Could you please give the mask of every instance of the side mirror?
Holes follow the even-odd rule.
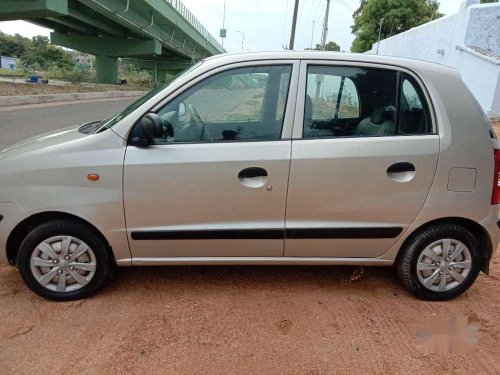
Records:
[[[147,139],[151,140],[157,138],[163,138],[163,127],[161,118],[155,113],[149,113],[145,115],[140,121],[140,125],[143,134]]]
[[[179,105],[178,114],[179,117],[181,117],[185,115],[186,113],[186,107],[184,103],[182,101]]]
[[[153,139],[163,137],[163,131],[162,120],[157,114],[153,113],[149,113],[143,116],[135,128],[131,137],[128,144],[140,147],[147,147],[151,144]]]

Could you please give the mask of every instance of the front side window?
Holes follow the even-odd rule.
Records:
[[[236,68],[216,74],[198,83],[184,92],[157,112],[165,126],[173,127],[173,136],[155,140],[155,144],[190,142],[242,141],[275,140],[280,139],[284,117],[292,67],[288,65],[267,66]]]
[[[138,99],[128,106],[121,112],[108,119],[102,121],[101,126],[99,131],[103,131],[112,127],[129,115],[146,102],[169,86],[173,84],[180,79],[186,75],[199,67],[204,63],[201,60],[200,62],[181,72],[177,75],[171,80],[165,82],[144,95],[144,96]]]
[[[432,132],[432,125],[427,104],[421,89],[412,76],[392,70],[373,68],[340,67],[336,66],[309,66],[307,73],[307,90],[305,100],[303,138],[342,137],[362,137],[385,136],[420,134],[428,134]]]

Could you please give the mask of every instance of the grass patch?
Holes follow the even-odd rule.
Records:
[[[20,70],[16,70],[6,69],[0,68],[0,74],[1,76],[18,77],[23,77],[26,75]]]
[[[12,96],[35,95],[70,93],[95,92],[124,91],[147,91],[151,88],[138,85],[114,85],[94,84],[58,85],[47,85],[22,83],[0,82],[0,96]]]

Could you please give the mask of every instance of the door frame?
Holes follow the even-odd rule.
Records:
[[[318,147],[327,142],[331,147],[335,144],[341,145],[350,142],[355,142],[361,144],[374,140],[389,141],[409,141],[424,138],[428,140],[437,140],[439,154],[439,139],[436,107],[423,80],[414,72],[401,66],[376,63],[330,60],[302,59],[301,64],[299,82],[292,135],[292,153],[287,202],[294,197],[290,193],[293,189],[292,184],[294,179],[293,174],[294,152],[299,145],[305,145],[307,140],[308,147],[313,147],[314,143],[318,143]],[[429,109],[433,132],[426,134],[418,134],[365,137],[355,137],[351,136],[339,137],[323,137],[303,139],[303,132],[308,69],[308,65],[319,66],[384,69],[407,74],[413,78],[421,88]],[[319,250],[309,255],[313,258],[351,259],[364,263],[366,259],[378,259],[393,248],[391,244],[384,253],[363,254],[358,257],[347,258],[341,254],[321,254],[324,249],[335,247],[334,242],[346,247],[346,241],[355,240],[370,241],[374,239],[379,239],[397,242],[400,238],[407,236],[407,232],[418,215],[407,225],[401,225],[397,223],[384,223],[380,225],[352,226],[324,227],[320,225],[316,227],[289,226],[291,221],[289,217],[291,206],[287,203],[287,216],[285,220],[286,233],[284,258],[305,258],[309,257],[289,249],[290,245],[297,247],[309,247]],[[434,180],[437,167],[433,171],[431,186]],[[398,81],[397,91],[401,90],[401,85]],[[324,244],[316,242],[324,240]],[[396,106],[399,110],[399,102]],[[315,141],[311,145],[309,141]]]
[[[284,249],[285,229],[286,197],[290,167],[291,147],[291,136],[297,96],[300,61],[295,59],[271,60],[262,60],[233,63],[224,65],[206,72],[170,93],[145,113],[158,110],[198,83],[218,73],[238,68],[280,65],[291,65],[290,81],[283,120],[281,138],[269,140],[239,140],[219,142],[212,142],[200,141],[153,145],[149,147],[150,151],[159,150],[173,150],[177,148],[190,149],[204,149],[209,146],[222,148],[237,147],[234,143],[240,143],[242,147],[251,147],[258,150],[258,144],[272,147],[278,143],[289,148],[286,151],[287,159],[283,166],[283,180],[286,184],[282,198],[284,202],[283,210],[280,214],[279,227],[273,228],[263,227],[235,227],[229,224],[226,229],[213,228],[209,225],[204,227],[197,224],[190,230],[183,225],[175,226],[170,230],[157,230],[137,231],[127,223],[127,234],[129,241],[153,241],[168,240],[172,242],[190,240],[197,242],[201,240],[209,242],[239,240],[245,241],[243,249],[250,248],[249,240],[257,239],[262,241],[262,246],[265,250],[266,242],[281,241],[279,255],[283,256]],[[166,255],[161,257],[134,253],[132,245],[131,248],[133,265],[142,264],[153,264],[170,263],[169,259],[178,261],[182,263],[184,258],[192,260],[196,259],[213,258],[212,254],[207,257],[191,255]],[[124,198],[125,216],[127,216],[126,179],[126,165],[124,165]],[[241,255],[228,256],[229,259],[238,258],[248,258],[240,248]],[[127,145],[126,156],[130,151],[130,147],[136,150],[137,146]],[[260,154],[256,151],[255,160],[259,160]],[[261,218],[257,217],[254,223],[258,224]],[[224,258],[224,256],[215,256],[215,258]],[[127,155],[123,161],[127,163]],[[212,243],[212,248],[218,244]],[[272,190],[278,192],[276,188]]]

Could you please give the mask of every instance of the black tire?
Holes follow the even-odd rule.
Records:
[[[17,259],[17,263],[20,274],[24,281],[31,290],[37,294],[45,298],[56,301],[68,301],[82,299],[94,293],[109,278],[111,269],[108,251],[108,246],[104,240],[94,229],[89,226],[76,221],[68,220],[54,220],[40,225],[35,228],[29,233],[21,244]],[[94,254],[96,267],[95,273],[88,283],[79,289],[71,291],[60,292],[48,289],[39,283],[35,277],[31,269],[30,262],[33,252],[39,244],[48,239],[57,236],[72,236],[82,241],[89,246]]]
[[[480,271],[480,253],[478,241],[469,230],[459,225],[453,224],[439,224],[423,230],[411,238],[398,256],[396,263],[398,276],[408,291],[421,299],[435,301],[449,300],[465,292],[475,281]],[[444,239],[451,239],[460,241],[469,249],[471,256],[471,268],[468,274],[461,284],[448,291],[438,291],[430,290],[422,284],[417,275],[417,263],[420,255],[431,243]]]

